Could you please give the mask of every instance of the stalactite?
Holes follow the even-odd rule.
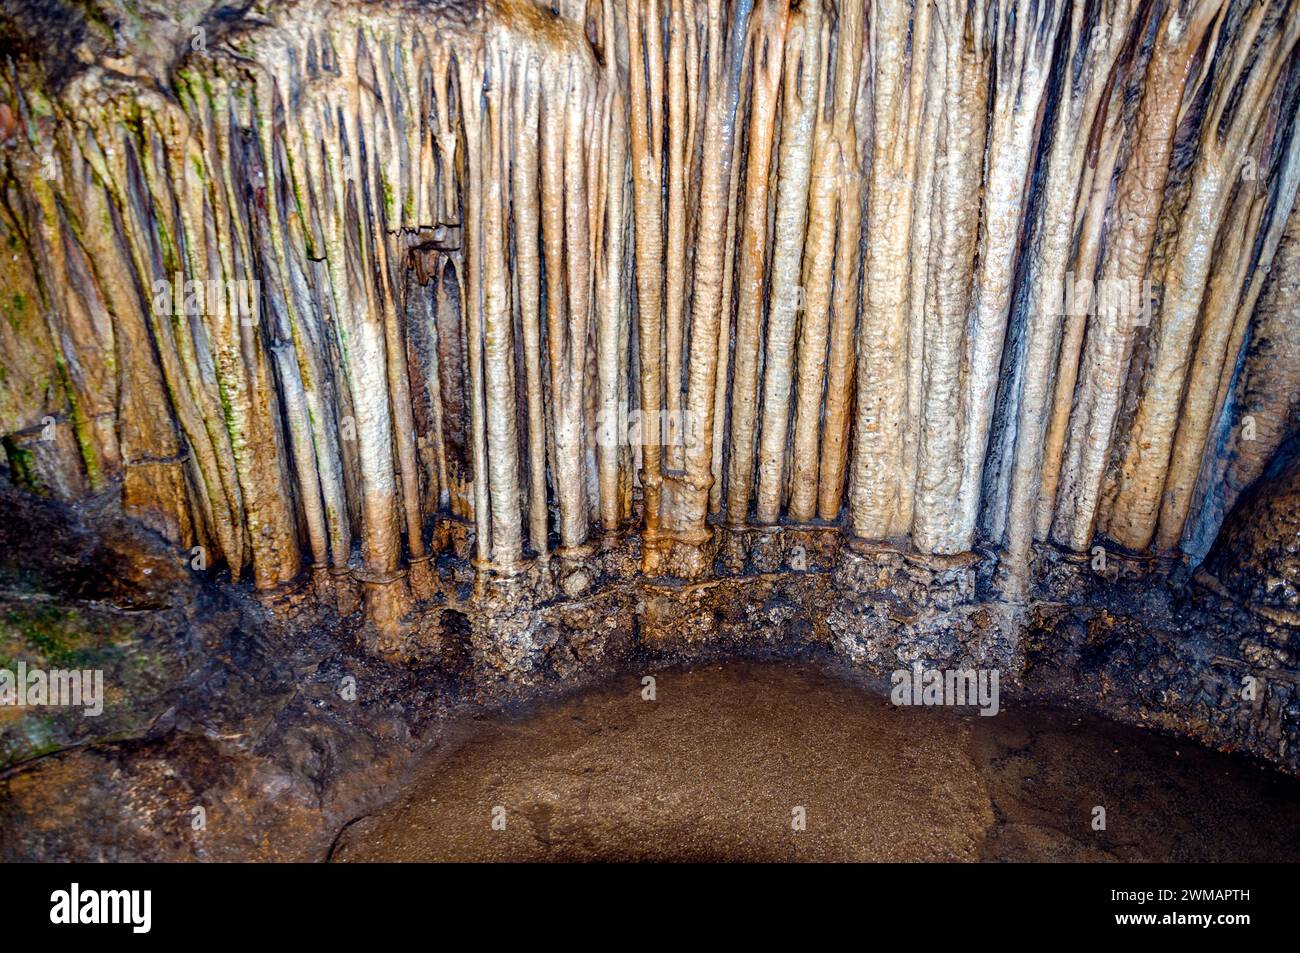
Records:
[[[722,294],[732,149],[743,46],[750,13],[749,0],[743,0],[733,9],[730,36],[725,32],[721,0],[710,0],[708,40],[708,102],[703,143],[704,154],[717,159],[705,163],[701,187],[692,303],[686,415],[682,429],[685,473],[670,484],[681,496],[673,500],[675,529],[696,534],[704,530],[711,477],[713,430],[714,390],[718,368],[718,328],[724,305]]]
[[[1099,117],[1102,125],[1092,131],[1089,149],[1094,158],[1085,167],[1079,195],[1076,248],[1072,271],[1067,272],[1067,287],[1063,289],[1060,308],[1066,308],[1068,281],[1082,282],[1084,288],[1093,289],[1100,246],[1112,191],[1112,178],[1128,123],[1123,104],[1128,76],[1127,71],[1105,91],[1108,102]],[[1043,449],[1041,487],[1035,515],[1035,531],[1038,538],[1045,539],[1050,536],[1067,436],[1080,369],[1088,308],[1076,302],[1064,316],[1053,400]]]
[[[759,523],[774,523],[779,519],[784,489],[787,442],[797,319],[804,295],[801,277],[814,137],[821,91],[822,15],[820,4],[813,2],[794,11],[785,46],[784,86],[773,248],[771,255],[769,306],[757,471],[756,516]]]
[[[1085,163],[1098,170],[1108,186],[1110,163],[1096,148],[1110,113],[1098,113],[1113,90],[1121,86],[1124,64],[1116,61],[1125,43],[1133,45],[1133,0],[1118,0],[1104,7],[1095,24],[1089,24],[1082,4],[1072,9],[1062,57],[1059,97],[1046,132],[1050,145],[1042,184],[1042,206],[1035,239],[1031,244],[1027,270],[1026,337],[1005,527],[1009,591],[1021,598],[1025,593],[1031,544],[1046,533],[1039,525],[1040,498],[1049,509],[1055,494],[1055,466],[1046,464],[1047,445],[1059,445],[1059,437],[1048,437],[1048,423],[1054,404],[1050,399],[1055,359],[1059,353],[1062,367],[1055,378],[1058,386],[1059,428],[1063,432],[1073,389],[1079,342],[1062,328],[1072,320],[1064,312],[1078,208]],[[1045,471],[1052,470],[1050,486]]]
[[[804,252],[804,308],[798,350],[788,513],[792,520],[811,521],[817,511],[821,406],[831,399],[825,383],[833,297],[848,276],[842,273],[844,256],[837,251],[844,244],[850,256],[856,253],[857,233],[847,234],[841,224],[856,196],[852,186],[858,179],[857,129],[854,124],[861,58],[862,10],[845,7],[839,21],[832,77],[829,24],[823,31],[820,84],[808,213],[809,222]]]
[[[740,182],[743,172],[742,166],[743,130],[734,128],[730,145],[728,197],[722,281],[720,292],[721,311],[719,316],[716,347],[717,367],[714,375],[710,477],[708,500],[708,513],[710,518],[720,515],[723,488],[725,481],[723,467],[724,446],[727,434],[727,414],[731,368],[731,341],[734,336],[733,305],[735,298],[735,273]],[[750,80],[749,72],[752,68],[751,48],[747,36],[740,66],[742,71],[736,90],[736,97],[742,97],[745,84]],[[742,121],[741,105],[738,100],[733,125]]]
[[[1295,356],[1278,327],[1291,262],[1300,147],[1295,131],[1300,25],[1288,0],[986,0],[863,5],[813,0],[647,0],[549,5],[523,0],[434,4],[418,19],[404,3],[325,0],[297,12],[222,18],[207,47],[178,50],[166,74],[142,80],[97,62],[80,63],[54,86],[27,60],[7,67],[0,104],[6,184],[0,224],[16,254],[0,273],[30,310],[0,328],[0,431],[16,471],[42,473],[47,490],[71,497],[119,482],[125,510],[261,589],[278,591],[309,569],[318,594],[350,612],[350,576],[362,584],[377,622],[390,630],[434,585],[428,558],[468,539],[483,573],[526,579],[538,594],[586,589],[572,569],[637,531],[645,573],[700,578],[730,566],[752,523],[767,540],[823,521],[862,542],[945,557],[996,549],[1003,595],[1019,602],[1033,594],[1035,544],[1085,551],[1100,537],[1130,551],[1200,559],[1236,493],[1258,476],[1284,438],[1285,400],[1265,398],[1260,380],[1292,381]],[[241,311],[190,299],[208,282],[246,305]],[[1267,440],[1246,448],[1237,428],[1255,407]],[[36,442],[49,416],[56,438]]]
[[[1153,356],[1136,419],[1129,432],[1119,491],[1104,528],[1107,534],[1132,550],[1146,549],[1155,533],[1158,504],[1174,446],[1175,426],[1187,381],[1193,340],[1212,269],[1236,292],[1241,288],[1264,198],[1251,180],[1242,181],[1242,164],[1251,135],[1269,98],[1269,89],[1289,51],[1277,47],[1287,40],[1282,30],[1274,30],[1271,37],[1260,37],[1259,30],[1268,7],[1261,5],[1248,12],[1249,20],[1235,40],[1221,70],[1213,79],[1214,87],[1202,121],[1204,129],[1191,178],[1191,192],[1176,230],[1176,249],[1164,279],[1165,287],[1158,325],[1153,334]],[[1209,397],[1208,385],[1190,390],[1185,419],[1209,416],[1205,399],[1197,400],[1198,393]],[[1250,76],[1243,74],[1258,39],[1268,43]],[[1190,491],[1187,463],[1179,462],[1183,495]],[[1226,221],[1234,225],[1215,254],[1216,239]],[[1182,525],[1166,533],[1165,546],[1177,541]],[[1228,102],[1239,95],[1239,103],[1224,123]],[[1199,461],[1201,448],[1179,454]],[[1200,335],[1207,341],[1214,336],[1208,327]],[[1192,424],[1202,441],[1206,430]]]
[[[785,41],[790,17],[788,2],[763,4],[758,14],[754,39],[752,94],[744,191],[745,200],[737,284],[737,310],[731,408],[731,435],[726,508],[729,522],[742,526],[748,518],[753,482],[756,427],[756,402],[768,240],[768,191]]]
[[[599,373],[597,392],[598,421],[608,424],[621,420],[621,402],[625,400],[627,312],[624,305],[626,297],[626,202],[629,176],[626,108],[615,50],[618,44],[617,16],[614,3],[603,4],[606,57],[604,99],[599,137],[604,162],[597,191],[602,198],[596,222],[597,254],[593,259],[597,270],[596,339]],[[622,426],[600,427],[601,434],[596,441],[599,477],[599,508],[602,527],[610,533],[619,529],[629,511],[621,474],[627,464],[621,438]]]
[[[913,19],[905,4],[887,4],[873,10],[869,30],[873,76],[874,119],[867,227],[870,231],[864,265],[863,320],[861,324],[857,368],[857,406],[854,419],[850,506],[854,535],[869,539],[883,539],[905,534],[910,526],[910,473],[904,458],[905,436],[919,416],[919,403],[914,409],[909,402],[908,331],[911,239],[918,158],[919,119],[929,62],[930,4],[920,4]]]
[[[1157,544],[1168,551],[1180,543],[1212,423],[1219,418],[1226,381],[1224,367],[1234,365],[1246,321],[1253,312],[1263,282],[1263,274],[1248,275],[1252,257],[1251,238],[1260,230],[1270,199],[1252,180],[1240,176],[1230,218],[1240,230],[1229,234],[1218,250],[1220,257],[1206,296],[1205,315],[1187,381],[1183,413],[1174,441],[1160,509]],[[1234,117],[1223,136],[1230,156],[1259,156],[1263,143],[1246,148],[1251,137],[1250,126],[1258,123],[1271,98],[1270,93],[1285,63],[1292,59],[1300,38],[1300,18],[1291,16],[1276,26],[1269,40],[1254,50],[1262,61],[1241,89]],[[1265,259],[1273,258],[1285,219],[1273,214]],[[1295,201],[1296,175],[1294,164],[1282,183],[1288,206]],[[1294,98],[1287,107],[1294,116]]]
[[[644,524],[648,535],[658,527],[661,468],[662,355],[661,350],[664,293],[663,222],[661,203],[664,140],[662,22],[657,0],[628,0],[628,41],[630,49],[630,106],[632,171],[634,186],[636,280],[640,377],[641,484],[643,495]]]
[[[1149,66],[1145,74],[1134,139],[1118,179],[1109,216],[1114,231],[1107,234],[1104,255],[1098,267],[1098,288],[1108,289],[1099,302],[1087,341],[1060,487],[1052,537],[1080,551],[1090,544],[1095,524],[1100,486],[1118,410],[1120,387],[1131,352],[1131,337],[1138,310],[1112,290],[1142,287],[1147,272],[1175,132],[1194,57],[1205,34],[1220,13],[1217,5],[1209,0],[1188,5],[1171,4],[1160,21]]]
[[[665,301],[664,354],[666,426],[661,427],[665,434],[667,467],[680,471],[684,465],[680,427],[682,420],[681,392],[689,244],[687,219],[688,181],[693,151],[689,141],[693,136],[695,94],[688,95],[688,69],[692,67],[688,46],[695,29],[695,15],[687,13],[688,7],[695,8],[694,0],[669,0],[669,14],[667,80],[668,89],[667,124],[667,194],[664,287]]]
[[[1027,203],[1029,183],[1054,45],[1064,5],[1030,2],[993,10],[996,82],[993,90],[977,271],[971,310],[971,330],[964,362],[970,371],[964,401],[961,486],[958,495],[957,545],[965,551],[973,542],[1003,347],[1011,317],[1013,282]]]
[[[515,65],[513,115],[512,207],[515,242],[515,261],[521,318],[528,406],[529,518],[529,541],[534,552],[544,557],[548,550],[548,522],[546,480],[546,439],[540,314],[541,300],[538,201],[538,161],[539,81],[537,60],[530,56]]]
[[[935,25],[946,41],[932,48],[941,85],[943,117],[939,129],[947,151],[936,168],[933,194],[927,204],[932,233],[927,268],[922,419],[918,453],[913,539],[923,552],[953,553],[965,550],[958,507],[961,476],[962,430],[961,396],[962,378],[962,337],[971,294],[979,212],[979,183],[984,146],[988,51],[982,3],[969,10],[965,4],[938,5],[935,10]]]
[[[1221,453],[1206,456],[1206,467],[1199,480],[1199,505],[1193,506],[1193,519],[1186,531],[1197,554],[1207,552],[1224,519],[1245,490],[1266,474],[1279,448],[1296,433],[1300,414],[1300,247],[1300,206],[1291,212],[1253,318],[1239,370],[1234,374],[1220,425]]]
[[[486,114],[482,116],[477,160],[481,177],[478,187],[484,202],[481,222],[470,222],[470,240],[482,256],[483,271],[481,296],[470,309],[482,308],[488,466],[492,529],[492,561],[503,566],[518,563],[522,550],[521,516],[519,486],[518,436],[516,431],[514,347],[507,279],[505,206],[508,194],[503,117],[504,84],[509,74],[508,53],[491,49],[483,80]],[[470,150],[472,164],[475,149]]]
[[[863,18],[854,11],[846,11],[838,41],[840,62],[845,63],[837,81],[836,120],[841,153],[838,170],[838,214],[833,275],[824,418],[819,458],[817,515],[826,522],[839,518],[844,498],[855,365],[855,334],[858,322],[861,265],[866,234],[862,226],[866,179],[864,165],[869,155],[869,75]]]

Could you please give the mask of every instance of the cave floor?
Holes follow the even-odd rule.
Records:
[[[1243,760],[1149,731],[1050,708],[1017,706],[1003,694],[1001,713],[983,718],[973,708],[893,707],[879,685],[805,665],[739,663],[656,674],[655,701],[644,700],[637,676],[506,716],[484,716],[456,729],[386,809],[348,824],[330,854],[334,861],[515,860],[800,860],[1293,861],[1300,858],[1300,782]],[[1105,830],[1092,829],[1095,807],[1105,808]],[[796,807],[804,808],[805,830],[793,830]]]

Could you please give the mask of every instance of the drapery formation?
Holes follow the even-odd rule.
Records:
[[[833,522],[855,537],[947,556],[983,546],[1000,553],[1007,592],[1025,594],[1035,544],[1203,556],[1226,510],[1293,430],[1300,347],[1295,340],[1300,7],[1288,0],[922,0],[893,3],[738,0],[317,3],[193,21],[207,40],[180,47],[159,76],[98,53],[58,78],[22,57],[7,64],[0,127],[5,174],[0,426],[14,476],[67,497],[119,480],[127,511],[272,589],[311,569],[383,585],[427,563],[440,519],[471,522],[479,565],[507,573],[554,553],[579,557],[602,535],[639,529],[647,574],[697,576],[710,572],[718,534],[735,528]]]

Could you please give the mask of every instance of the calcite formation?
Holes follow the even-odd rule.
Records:
[[[853,658],[972,657],[1018,667],[1022,628],[1123,568],[1162,586],[1187,582],[1242,493],[1265,515],[1288,507],[1258,501],[1294,453],[1299,375],[1300,10],[1289,0],[692,0],[315,0],[244,4],[103,1],[4,6],[0,92],[4,321],[0,323],[0,425],[12,480],[68,501],[105,489],[197,569],[220,570],[282,604],[357,618],[395,650],[471,632],[479,658],[525,680],[560,641],[616,631],[643,641],[708,639],[749,626],[757,639],[809,632]],[[1253,540],[1284,562],[1214,591],[1295,621],[1294,541],[1261,530]]]

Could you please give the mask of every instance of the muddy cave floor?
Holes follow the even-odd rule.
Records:
[[[470,860],[676,860],[1293,861],[1300,857],[1300,780],[1193,744],[1088,715],[1009,702],[992,718],[970,708],[894,707],[876,683],[814,665],[740,662],[658,673],[654,701],[643,700],[641,680],[634,676],[515,712],[469,719],[454,727],[386,808],[347,824],[328,855],[335,862]],[[1094,807],[1105,807],[1105,830],[1093,830]],[[806,829],[792,829],[793,808],[802,806]]]

